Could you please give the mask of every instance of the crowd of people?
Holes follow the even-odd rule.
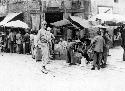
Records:
[[[15,31],[11,29],[9,29],[5,32],[2,32],[0,38],[0,47],[2,52],[11,53],[26,54],[30,54],[30,35],[27,31],[23,36],[21,33],[21,31]]]
[[[13,30],[9,30],[9,34],[5,37],[1,37],[1,51],[6,52],[22,54],[27,54],[27,55],[31,54],[33,59],[35,59],[37,63],[37,61],[41,61],[42,63],[42,67],[41,71],[45,73],[48,73],[46,66],[52,56],[50,55],[53,54],[53,55],[56,53],[54,53],[56,49],[55,50],[55,46],[54,39],[55,41],[55,36],[50,32],[51,28],[46,26],[47,24],[44,20],[42,23],[42,27],[40,30],[36,31],[30,31],[30,34],[27,30],[26,32],[23,36],[20,31],[16,32],[16,34]],[[64,41],[63,38],[60,38],[60,42],[57,44],[63,47],[59,51],[60,56],[62,54],[66,54],[66,63],[70,65],[82,64],[81,63],[81,59],[84,58],[86,59],[86,64],[92,63],[92,67],[91,70],[95,70],[97,67],[98,71],[100,68],[105,68],[107,64],[107,56],[109,56],[109,46],[112,40],[111,39],[106,28],[98,28],[97,35],[92,39],[88,38],[85,34],[82,39],[77,40],[73,40],[70,38]]]
[[[99,28],[99,30],[97,32],[97,37],[96,35],[93,39],[89,39],[89,38],[85,36],[79,40],[75,41],[71,40],[73,39],[68,39],[68,41],[63,41],[63,40],[61,37],[60,40],[59,45],[62,45],[63,48],[62,48],[61,52],[65,54],[66,54],[66,60],[67,64],[71,65],[75,65],[77,63],[81,64],[81,61],[80,61],[82,57],[86,58],[87,61],[86,64],[90,63],[92,60],[92,66],[91,70],[95,70],[96,66],[98,70],[101,68],[105,68],[107,63],[107,57],[109,54],[109,46],[111,41],[109,36],[108,35],[108,30],[107,32],[105,28]],[[46,29],[46,22],[43,22],[43,26],[38,32],[36,41],[37,41],[36,49],[37,48],[35,56],[36,56],[36,60],[38,59],[42,60],[42,71],[45,73],[47,73],[46,66],[49,60],[50,52],[50,47],[49,47],[52,43],[52,41],[50,40],[54,39],[54,36],[51,36],[54,34],[47,33],[48,31]]]

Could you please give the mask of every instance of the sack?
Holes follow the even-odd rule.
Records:
[[[87,67],[86,66],[86,59],[83,57],[82,56],[81,62],[81,66]]]

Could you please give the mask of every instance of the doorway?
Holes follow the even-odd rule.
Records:
[[[63,20],[63,13],[61,12],[55,12],[57,13],[53,12],[55,13],[52,12],[50,13],[45,13],[45,19],[48,24],[53,23],[58,21]]]

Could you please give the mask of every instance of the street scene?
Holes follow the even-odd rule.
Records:
[[[84,91],[125,91],[125,79],[124,81],[125,73],[125,10],[125,0],[61,0],[0,0],[0,91]]]

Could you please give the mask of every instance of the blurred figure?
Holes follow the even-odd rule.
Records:
[[[22,41],[22,36],[20,31],[18,31],[18,33],[16,35],[16,39],[17,49],[17,53],[19,53],[20,55],[21,51],[21,47]]]
[[[39,32],[34,32],[34,36],[33,43],[34,44],[33,49],[32,56],[35,60],[36,57],[37,49],[38,46],[37,45],[37,33]],[[41,56],[42,56],[42,55],[41,54]],[[37,60],[37,59],[36,58],[36,60]]]
[[[67,46],[67,41],[66,41],[62,38],[60,38],[60,40],[58,44],[60,47],[60,54],[64,54]]]
[[[9,43],[10,53],[14,53],[14,34],[12,30],[11,30],[8,37],[9,37]]]
[[[99,71],[102,59],[103,48],[105,44],[105,40],[104,39],[101,35],[101,31],[97,31],[97,33],[98,35],[94,37],[94,39],[92,41],[91,45],[93,45],[94,56],[93,61],[93,66],[91,70],[95,70],[95,67],[97,67]]]
[[[122,42],[121,41],[121,46],[123,49],[124,50],[123,55],[123,61],[125,61],[125,27],[123,25],[120,30]]]
[[[87,37],[85,34],[84,37],[79,40],[82,42],[82,43],[84,47],[83,51],[84,49],[83,57],[84,55],[84,59],[85,57],[87,61],[87,64],[91,62],[89,61],[92,61],[92,58],[90,57],[90,53],[88,53],[88,50],[90,46],[91,42],[92,41],[88,38]]]
[[[24,36],[24,48],[25,54],[30,54],[30,36],[28,32],[26,32],[26,34]]]
[[[104,38],[105,42],[105,44],[103,50],[103,54],[102,67],[104,68],[106,66],[107,62],[107,56],[109,56],[109,45],[111,44],[109,44],[111,40],[110,39],[108,34],[108,30],[107,32],[105,28],[100,29],[104,32],[103,33],[102,37]]]
[[[51,57],[51,55],[53,52],[52,48],[53,46],[53,41],[51,41],[55,39],[54,35],[50,32],[52,30],[50,29],[52,28],[48,27],[46,32],[47,36],[47,38],[49,46],[49,57]]]
[[[33,56],[34,48],[34,34],[35,36],[34,31],[31,31],[30,38],[30,44],[32,57],[34,60],[34,54]]]
[[[1,38],[1,48],[2,46],[1,51],[3,52],[7,51],[4,49],[8,49],[8,43],[6,41],[7,38],[8,40],[8,34],[6,38],[5,35],[2,31]],[[7,48],[6,46],[7,45]]]
[[[69,63],[69,65],[75,65],[74,58],[73,60],[74,56],[73,58],[74,54],[74,45],[73,47],[74,43],[73,44],[72,39],[68,39],[67,48],[67,63]]]

